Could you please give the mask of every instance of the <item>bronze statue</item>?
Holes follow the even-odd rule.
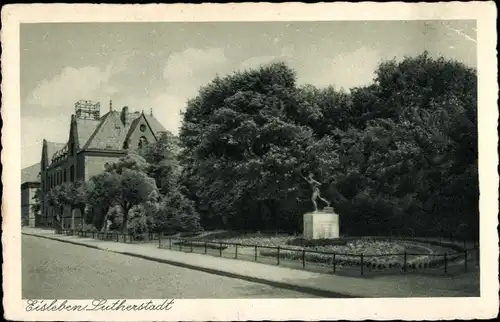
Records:
[[[328,208],[329,206],[330,208],[330,202],[321,197],[319,188],[321,185],[321,183],[315,180],[312,173],[309,173],[308,178],[304,177],[301,173],[302,179],[303,177],[305,181],[309,183],[313,191],[311,199],[314,207],[314,211],[318,211],[317,199],[319,199],[326,203]]]

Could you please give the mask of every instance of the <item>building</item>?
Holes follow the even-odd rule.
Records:
[[[71,117],[67,143],[56,143],[43,140],[42,153],[40,167],[41,191],[42,199],[54,187],[64,182],[86,181],[93,176],[104,171],[105,164],[115,161],[129,150],[135,150],[146,144],[156,141],[165,129],[152,114],[146,114],[142,112],[130,112],[127,106],[118,111],[113,110],[111,102],[107,113],[100,117],[100,104],[89,101],[80,101],[75,104],[75,113]],[[70,209],[64,209],[63,224],[64,228],[77,227],[82,223],[82,215],[79,210],[74,210],[75,222],[71,222],[72,218]],[[57,212],[42,201],[42,216],[41,221],[43,226],[53,226]]]
[[[40,167],[40,163],[27,167],[21,170],[21,220],[23,226],[35,227],[38,223],[40,214],[33,211],[32,206],[36,203],[35,196],[36,192],[40,187],[40,181],[39,177]]]

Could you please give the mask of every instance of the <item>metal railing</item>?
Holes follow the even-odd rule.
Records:
[[[177,233],[167,232],[153,232],[138,234],[124,234],[116,232],[103,232],[62,229],[58,228],[55,233],[70,236],[75,236],[100,240],[124,243],[158,243],[158,248],[203,254],[226,258],[245,260],[262,263],[285,266],[294,268],[311,269],[326,272],[336,273],[340,270],[364,275],[380,272],[438,272],[443,273],[466,272],[474,266],[479,267],[480,260],[478,243],[474,242],[471,248],[465,240],[460,243],[454,242],[455,248],[461,245],[459,250],[441,253],[424,253],[408,252],[388,254],[357,254],[334,252],[325,252],[307,249],[307,247],[266,246],[213,240],[206,240],[172,237]],[[405,241],[426,242],[424,239],[406,238],[399,238]],[[452,242],[442,242],[441,247],[446,248]]]
[[[465,248],[461,251],[452,251],[439,254],[433,253],[423,253],[407,252],[391,254],[354,254],[316,251],[303,248],[294,248],[279,246],[266,246],[218,241],[198,240],[169,237],[159,237],[159,247],[165,249],[206,254],[218,257],[240,259],[305,269],[314,266],[320,270],[336,273],[339,269],[346,270],[359,270],[359,275],[380,271],[398,271],[402,272],[433,271],[440,271],[446,273],[461,271],[468,271],[471,265],[479,266],[479,249],[476,243],[472,248]],[[456,263],[463,260],[462,266]]]

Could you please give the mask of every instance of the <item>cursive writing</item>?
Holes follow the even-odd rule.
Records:
[[[159,301],[150,300],[139,303],[131,303],[124,299],[110,301],[105,299],[95,299],[89,304],[79,304],[75,303],[73,304],[68,300],[57,300],[57,299],[49,301],[43,300],[38,300],[28,299],[25,310],[28,312],[36,312],[47,311],[51,312],[72,311],[167,311],[171,309],[174,302],[173,298]]]

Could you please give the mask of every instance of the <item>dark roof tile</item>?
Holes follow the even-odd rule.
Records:
[[[86,119],[76,119],[76,130],[78,138],[78,142],[81,149],[82,148],[86,145],[90,138],[104,118],[104,115],[100,120]]]

